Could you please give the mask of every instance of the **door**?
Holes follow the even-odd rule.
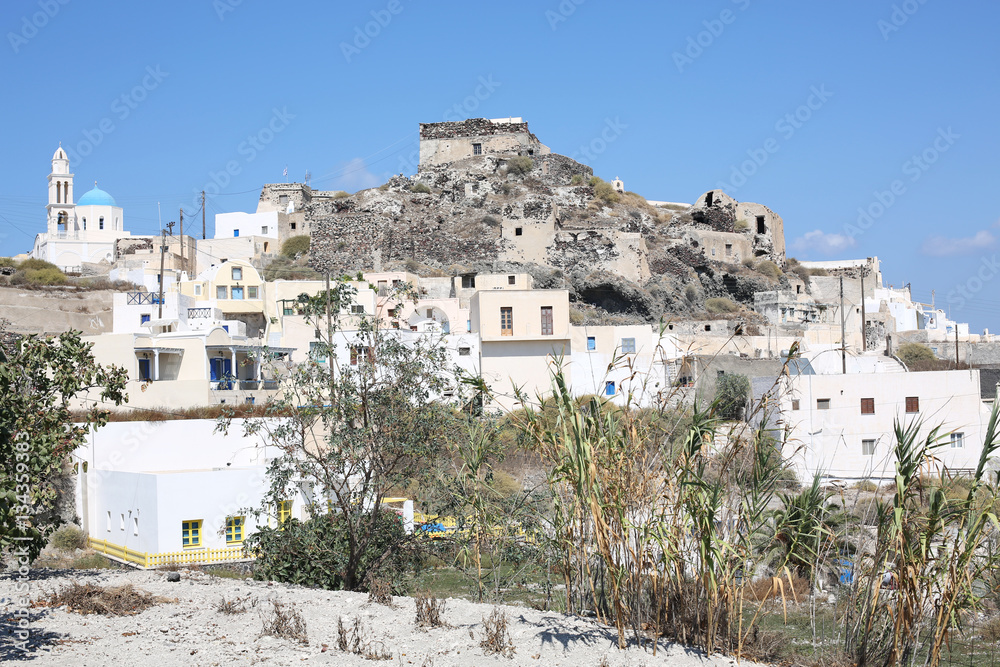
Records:
[[[232,383],[227,380],[231,380],[232,363],[231,359],[225,358],[218,357],[210,359],[210,381],[218,383],[217,388],[227,390],[232,388]]]
[[[142,380],[147,381],[152,379],[150,369],[150,359],[138,359],[139,373],[139,379]]]

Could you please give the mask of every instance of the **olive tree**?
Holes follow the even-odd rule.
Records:
[[[82,341],[79,332],[68,332],[52,338],[26,337],[8,339],[7,345],[0,345],[0,553],[16,547],[20,559],[34,560],[60,521],[53,511],[58,499],[58,481],[71,452],[83,443],[90,426],[106,424],[108,413],[95,405],[86,410],[81,423],[73,423],[69,400],[84,393],[96,392],[101,402],[119,404],[125,401],[126,369],[117,367],[104,367],[96,363],[91,353],[91,344]],[[0,334],[5,327],[0,320]]]

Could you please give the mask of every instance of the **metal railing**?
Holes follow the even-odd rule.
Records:
[[[208,318],[212,317],[213,308],[188,308],[188,319]]]
[[[159,304],[160,302],[157,294],[146,292],[127,292],[127,305],[146,305]]]
[[[143,569],[175,564],[204,564],[253,560],[245,554],[242,546],[215,549],[205,548],[193,548],[182,551],[161,553],[148,553],[135,550],[103,540],[88,538],[90,547],[106,555],[115,560],[135,565]]]

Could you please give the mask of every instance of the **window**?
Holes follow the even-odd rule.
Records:
[[[521,236],[523,233],[523,228],[521,227],[516,227],[515,230],[515,236]]]
[[[196,547],[201,545],[201,534],[202,520],[182,521],[182,547]]]
[[[311,341],[310,344],[309,355],[310,359],[318,363],[326,363],[326,347],[325,343],[315,341]]]
[[[950,434],[950,444],[951,448],[955,449],[964,448],[964,433],[959,432]]]
[[[906,413],[919,413],[919,397],[906,397],[905,402],[905,409]]]
[[[101,217],[99,219],[99,229],[103,230],[104,228],[104,219],[105,218]]]
[[[512,275],[508,275],[508,285],[515,285],[516,283],[516,276]]]
[[[138,517],[133,517],[133,535],[138,537],[139,533],[139,526]]]
[[[350,364],[356,367],[363,356],[369,364],[374,363],[374,351],[372,347],[356,345],[351,347],[351,351]]]
[[[215,298],[222,300],[227,299],[227,286],[217,286],[217,297]]]
[[[765,216],[756,216],[757,232],[759,234],[765,234],[767,230],[765,223]]]
[[[862,454],[866,456],[873,456],[875,453],[876,439],[862,439]]]
[[[107,531],[111,532],[112,528],[112,523],[111,512],[107,510]]]
[[[234,237],[239,237],[240,233],[239,229],[234,229]]]
[[[704,331],[709,332],[711,331],[711,325],[706,324],[705,326],[704,324]]]
[[[298,225],[294,222],[291,222],[290,225],[290,229],[292,230],[296,230],[297,226]]]
[[[387,296],[388,292],[388,282],[384,280],[380,280],[382,281],[378,281],[377,290],[378,296],[382,297]]]
[[[195,297],[196,296],[201,296],[202,293],[201,286],[202,285],[196,284],[193,289]]]
[[[713,206],[714,200],[714,191],[711,191],[706,194],[706,207],[710,207]]]
[[[587,351],[596,351],[596,338],[593,336],[587,336]]]
[[[266,235],[268,232],[268,226],[263,226],[262,225],[261,230],[262,235]]]
[[[288,201],[288,196],[286,195],[279,195],[279,204],[285,206],[283,205],[287,205]]]
[[[364,315],[365,311],[364,305],[352,304],[351,307],[351,314],[360,315]],[[389,314],[392,315],[392,313]]]
[[[467,289],[475,288],[475,275],[462,275],[462,288]]]
[[[725,256],[727,257],[731,257],[732,253],[732,244],[725,244]]]
[[[553,335],[554,331],[553,318],[553,308],[550,306],[541,307],[541,335]]]
[[[125,519],[125,515],[123,512],[120,516],[120,531],[124,531],[126,526]]]
[[[817,410],[829,410],[830,406],[831,400],[827,398],[828,399],[817,399]]]
[[[458,351],[459,352],[459,356],[470,356],[472,350],[468,347],[460,347]]]
[[[255,397],[251,396],[247,396],[245,400],[245,403],[249,405],[254,405],[255,403]]]
[[[482,144],[480,143],[475,143],[471,145],[473,150],[473,155],[481,155],[482,153]]]
[[[141,314],[140,317],[140,324],[144,324],[150,322],[151,316],[150,314]]]
[[[247,288],[247,299],[258,299],[258,286],[251,286]]]
[[[292,517],[293,504],[294,500],[284,500],[279,502],[278,511],[278,521],[282,524]]]
[[[243,542],[244,524],[244,516],[235,516],[233,517],[228,517],[226,521],[226,544],[235,544]]]
[[[501,336],[513,336],[513,330],[512,307],[501,307],[500,311],[501,321]]]
[[[875,409],[874,398],[861,398],[861,414],[875,414]]]
[[[723,370],[718,370],[717,373],[717,377],[721,377],[725,375],[725,371]]]
[[[242,267],[232,267],[232,279],[238,281],[243,279],[242,271]]]
[[[636,351],[635,338],[622,338],[621,341],[620,350],[622,354],[635,354]]]
[[[236,300],[243,300],[244,296],[244,291],[243,287],[233,286],[231,289],[231,299]]]
[[[83,219],[83,229],[86,230],[87,226],[87,222],[85,216]]]
[[[606,381],[605,386],[605,390],[604,392],[606,396],[614,396],[616,391],[615,382],[613,381]]]
[[[800,409],[800,400],[798,399],[793,399],[792,402],[792,411],[796,411]]]

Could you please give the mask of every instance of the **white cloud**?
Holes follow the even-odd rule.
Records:
[[[805,252],[814,251],[826,255],[835,255],[855,246],[856,242],[854,238],[846,235],[835,233],[826,233],[820,230],[813,230],[794,240],[789,246],[796,252]]]
[[[997,240],[993,233],[987,230],[982,230],[970,237],[949,238],[942,236],[932,236],[927,238],[922,245],[922,252],[927,255],[942,257],[974,254],[994,246]]]
[[[334,181],[337,189],[344,190],[352,193],[361,190],[376,187],[383,183],[383,179],[369,171],[363,158],[354,158],[349,161],[338,165],[334,172]]]

